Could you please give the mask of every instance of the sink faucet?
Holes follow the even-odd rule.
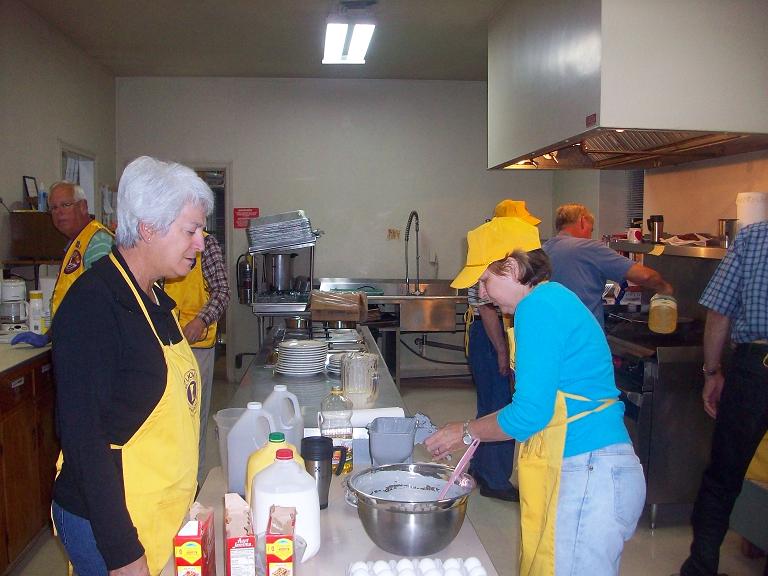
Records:
[[[406,291],[407,295],[421,295],[420,287],[419,264],[420,257],[419,250],[419,217],[417,211],[415,210],[410,212],[407,223],[405,233],[405,277]],[[410,287],[409,268],[409,238],[411,225],[415,218],[416,258],[416,277],[415,290],[411,291]]]

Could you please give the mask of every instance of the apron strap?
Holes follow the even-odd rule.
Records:
[[[474,310],[472,305],[468,305],[468,307],[464,314],[465,329],[464,338],[464,342],[465,356],[469,356],[469,344],[470,328],[474,320]]]

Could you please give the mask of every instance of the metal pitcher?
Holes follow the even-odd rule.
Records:
[[[264,267],[264,280],[270,291],[289,291],[293,289],[293,261],[297,255],[296,253],[268,253],[264,255],[265,264]]]

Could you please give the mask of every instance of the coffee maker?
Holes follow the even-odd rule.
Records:
[[[29,306],[26,300],[26,284],[24,280],[16,278],[10,278],[8,279],[3,279],[0,288],[0,342],[4,343],[8,343],[16,333],[30,330],[27,323]]]

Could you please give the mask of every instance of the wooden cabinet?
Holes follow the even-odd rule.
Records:
[[[54,416],[55,393],[52,376],[50,351],[34,358],[0,374],[0,574],[16,560],[47,522],[51,499],[55,461],[58,451],[58,443],[55,435]]]

